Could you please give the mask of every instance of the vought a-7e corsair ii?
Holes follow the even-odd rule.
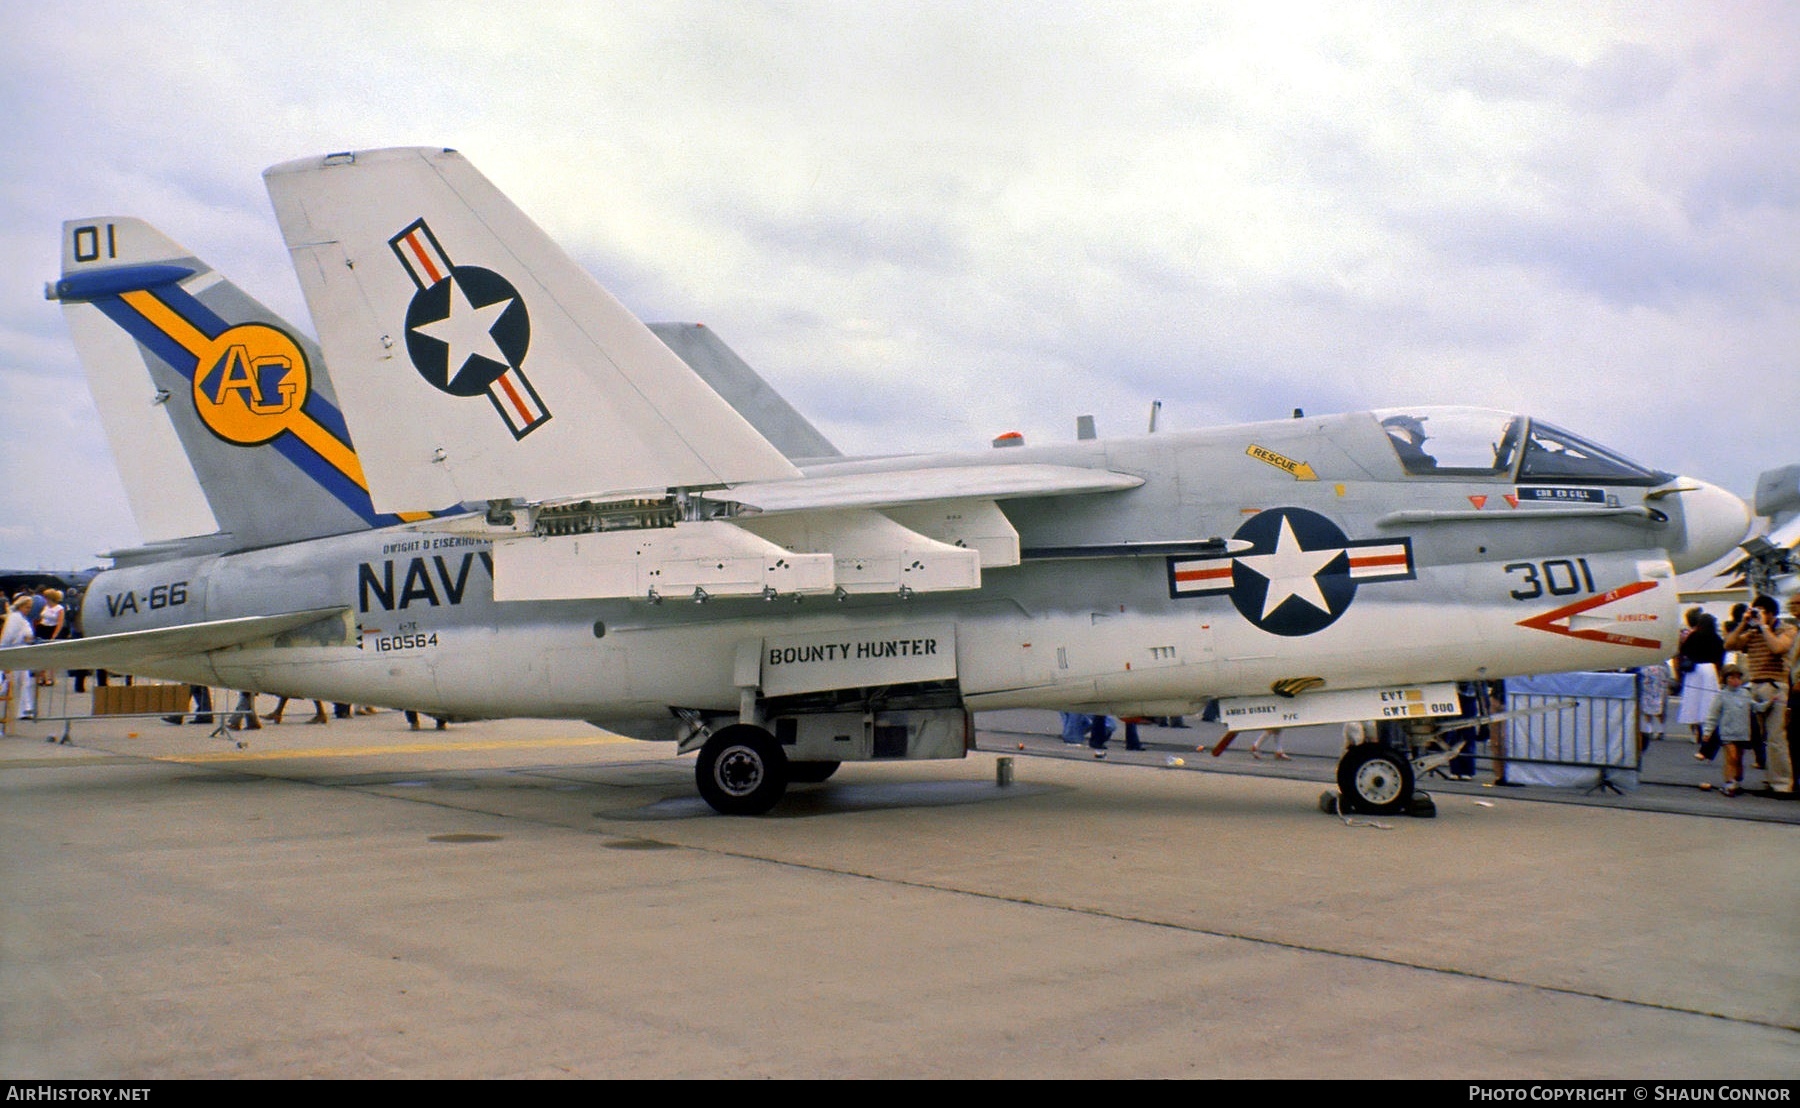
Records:
[[[318,333],[318,346],[143,221],[105,216],[64,225],[61,301],[148,545],[119,553],[86,594],[84,640],[5,651],[4,669],[93,665],[186,681],[471,717],[567,717],[698,753],[699,792],[721,813],[765,812],[792,782],[822,780],[845,760],[960,758],[972,743],[971,710],[1030,706],[1139,716],[1190,714],[1216,698],[1234,726],[1454,714],[1454,680],[1654,662],[1676,648],[1676,572],[1709,563],[1741,539],[1749,519],[1740,499],[1708,483],[1646,467],[1539,419],[1472,408],[1401,408],[1133,438],[922,456],[846,458],[702,327],[641,324],[455,151],[398,148],[308,158],[270,168],[264,177]],[[1412,762],[1374,744],[1349,754],[1338,776],[1357,805],[1395,811],[1411,798]]]

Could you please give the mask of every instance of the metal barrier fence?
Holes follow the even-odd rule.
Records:
[[[1506,780],[1516,784],[1585,787],[1636,788],[1640,759],[1638,744],[1638,676],[1634,673],[1581,672],[1513,678],[1506,680],[1506,706],[1509,711],[1547,706],[1559,701],[1575,702],[1559,709],[1520,716],[1506,721]]]
[[[222,738],[232,721],[255,713],[230,709],[224,702],[235,691],[221,688],[208,688],[208,701],[218,706],[198,709],[192,702],[193,685],[176,682],[140,681],[130,684],[93,685],[91,692],[74,693],[72,678],[59,671],[54,685],[38,686],[30,675],[10,674],[0,705],[0,735],[12,737],[27,733],[43,733],[42,725],[61,725],[61,735],[49,734],[45,741],[71,742],[72,724],[96,720],[121,718],[190,720],[214,725],[214,736]],[[27,680],[33,682],[34,714],[28,718],[21,715],[23,698],[14,695]],[[113,681],[127,680],[115,675]]]

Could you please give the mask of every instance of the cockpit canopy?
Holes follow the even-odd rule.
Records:
[[[1542,420],[1494,410],[1468,407],[1423,407],[1374,411],[1408,475],[1420,476],[1491,477],[1499,480],[1536,481],[1550,480],[1580,484],[1659,485],[1672,479],[1672,475],[1646,467]]]

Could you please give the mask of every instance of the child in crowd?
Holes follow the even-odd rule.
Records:
[[[1744,686],[1744,673],[1738,665],[1727,665],[1722,671],[1724,686],[1719,692],[1709,712],[1706,724],[1706,736],[1712,743],[1724,743],[1724,796],[1738,796],[1742,789],[1744,752],[1752,742],[1751,715],[1754,705],[1753,697]]]

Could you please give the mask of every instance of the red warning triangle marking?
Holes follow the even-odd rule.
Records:
[[[1519,499],[1516,494],[1510,493],[1502,494],[1510,507],[1515,508],[1518,506]]]
[[[1483,509],[1488,498],[1485,494],[1472,494],[1467,497],[1477,510]]]

